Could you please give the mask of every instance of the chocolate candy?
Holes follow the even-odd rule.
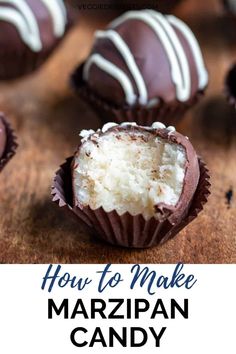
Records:
[[[45,60],[64,36],[71,25],[70,17],[63,0],[7,0],[9,1],[0,0],[0,45],[1,49],[0,58],[0,79],[8,79],[17,77],[28,73],[40,66]]]
[[[113,123],[107,123],[102,129],[95,132],[91,130],[82,132],[82,143],[77,152],[72,167],[74,197],[75,205],[84,208],[89,207],[93,210],[103,207],[106,212],[116,211],[119,215],[129,213],[134,216],[141,214],[146,221],[153,217],[160,221],[168,219],[173,224],[179,223],[187,214],[199,181],[199,164],[197,155],[188,138],[176,132],[174,126],[166,127],[161,122],[156,122],[150,127],[143,127],[133,123],[124,123],[120,125]]]
[[[126,13],[112,22],[105,31],[96,31],[95,36],[95,41],[90,55],[84,64],[83,73],[83,79],[94,93],[106,101],[118,107],[123,106],[133,107],[134,106],[151,107],[161,102],[170,103],[176,102],[187,103],[198,93],[205,89],[208,82],[208,76],[199,45],[194,35],[188,26],[181,20],[171,15],[167,16],[153,10],[145,10],[141,11],[131,11]]]

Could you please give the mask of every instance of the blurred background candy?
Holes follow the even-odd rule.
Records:
[[[0,80],[15,78],[30,73],[41,65],[53,51],[61,41],[71,27],[74,21],[74,17],[73,10],[61,0],[23,0],[18,2],[13,0],[5,1],[0,0]]]

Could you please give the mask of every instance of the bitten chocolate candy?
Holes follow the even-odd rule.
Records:
[[[172,224],[177,224],[186,216],[198,185],[200,172],[198,158],[193,146],[186,137],[176,132],[174,127],[165,127],[163,123],[156,122],[150,127],[138,126],[134,123],[124,123],[120,125],[113,123],[106,124],[102,129],[95,132],[91,130],[82,132],[82,142],[75,156],[72,168],[74,197],[75,205],[82,209],[88,207],[95,211],[101,207],[108,213],[115,210],[120,216],[128,213],[134,216],[141,214],[146,221],[153,217],[160,221],[168,219]]]
[[[77,217],[79,221],[87,225],[94,234],[101,239],[114,245],[127,247],[144,248],[162,244],[176,235],[188,224],[197,217],[207,200],[210,186],[208,170],[202,160],[198,158],[188,138],[176,132],[173,126],[168,127],[157,121],[151,127],[139,126],[134,123],[127,123],[119,125],[112,123],[105,124],[102,129],[97,131],[90,130],[81,132],[82,140],[74,156],[67,159],[56,173],[53,183],[52,192],[54,202]]]
[[[1,50],[0,57],[0,79],[8,79],[20,76],[30,72],[40,66],[64,36],[71,25],[70,17],[63,0],[7,0],[9,1],[0,0],[0,46]]]
[[[1,157],[2,157],[6,147],[6,139],[7,141],[6,132],[6,128],[0,115],[0,159],[1,161]]]
[[[83,66],[83,79],[91,90],[104,101],[117,107],[132,106],[152,107],[163,101],[169,104],[176,102],[186,104],[198,93],[204,91],[208,82],[208,75],[198,42],[191,30],[183,21],[171,15],[164,15],[153,10],[144,10],[140,11],[131,11],[124,14],[112,22],[105,31],[96,31],[95,36],[95,41],[90,55]]]

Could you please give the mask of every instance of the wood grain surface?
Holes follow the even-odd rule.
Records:
[[[146,250],[130,250],[109,246],[90,237],[80,224],[66,214],[51,202],[50,189],[54,173],[65,159],[72,154],[77,144],[79,131],[83,128],[99,128],[100,122],[90,108],[73,96],[68,85],[68,78],[75,65],[85,58],[91,45],[93,32],[96,28],[103,28],[109,18],[102,15],[89,18],[82,13],[80,23],[68,36],[61,46],[40,71],[29,77],[10,83],[0,83],[0,109],[5,112],[16,130],[20,146],[17,154],[0,176],[0,263],[104,263],[108,262],[117,263],[172,263],[181,261],[187,263],[236,263],[236,202],[234,198],[228,206],[225,193],[232,188],[236,190],[236,113],[228,105],[223,94],[225,73],[236,58],[236,21],[224,14],[218,0],[185,0],[175,13],[188,22],[196,33],[201,44],[210,73],[210,84],[206,95],[202,102],[188,114],[178,126],[178,130],[190,137],[199,154],[203,156],[209,167],[212,178],[212,194],[203,213],[175,238],[162,246]]]

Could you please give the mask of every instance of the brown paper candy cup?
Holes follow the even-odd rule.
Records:
[[[90,89],[82,79],[83,63],[74,73],[71,78],[72,87],[76,94],[87,102],[104,123],[114,121],[118,123],[127,122],[135,122],[139,125],[146,126],[152,125],[152,123],[157,121],[162,122],[167,125],[177,123],[193,105],[195,105],[203,95],[203,92],[198,92],[192,99],[185,103],[177,102],[170,104],[161,101],[155,106],[151,108],[140,107],[128,108],[130,107],[118,108],[104,101],[93,92]]]
[[[84,223],[91,228],[100,239],[114,245],[132,248],[146,248],[162,244],[173,237],[178,233],[187,225],[198,216],[198,214],[202,211],[210,193],[210,186],[208,169],[202,160],[199,157],[200,175],[198,186],[186,216],[178,223],[174,225],[167,219],[163,221],[156,220],[154,217],[147,221],[141,214],[134,216],[127,213],[120,216],[115,210],[108,213],[102,208],[93,211],[90,207],[78,208],[80,207],[73,207],[72,178],[71,171],[71,165],[73,158],[69,157],[56,173],[53,183],[52,189],[53,201],[63,208],[68,210]]]
[[[13,130],[12,129],[10,125],[6,120],[4,116],[0,113],[0,118],[3,122],[6,128],[7,138],[6,147],[3,155],[0,159],[0,173],[2,170],[12,157],[15,155],[18,145],[16,141],[17,140]]]

